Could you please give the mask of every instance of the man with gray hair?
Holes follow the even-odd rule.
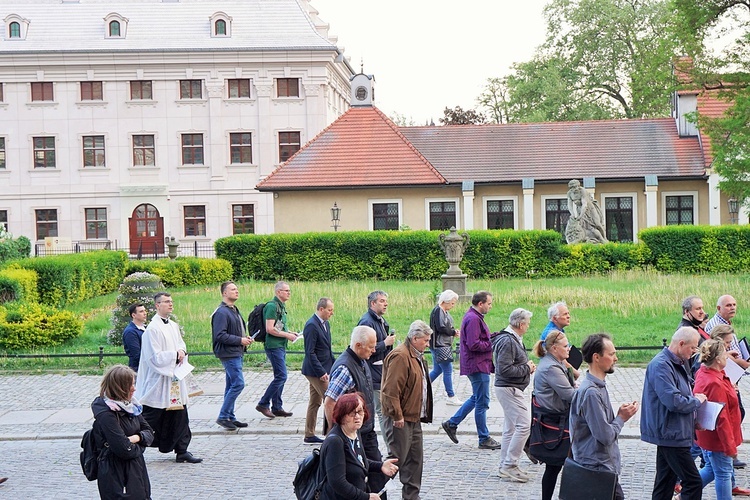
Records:
[[[679,477],[682,482],[681,499],[686,500],[693,500],[702,498],[702,481],[690,452],[694,434],[696,411],[706,399],[703,393],[692,394],[691,376],[685,363],[698,350],[699,336],[694,327],[682,326],[674,333],[670,345],[657,354],[648,365],[645,376],[642,399],[642,407],[640,424],[641,440],[657,445],[656,462],[656,471],[652,496],[652,500],[671,500],[674,492],[674,486]]]
[[[550,331],[555,330],[565,333],[564,328],[570,325],[570,312],[565,302],[559,301],[550,306],[547,311],[549,322],[542,331],[540,339],[544,341]]]
[[[384,417],[388,422],[386,426],[387,432],[385,437],[392,454],[398,459],[400,479],[402,483],[402,498],[409,500],[419,499],[423,467],[423,437],[421,422],[430,423],[432,419],[433,402],[430,378],[427,365],[423,356],[433,331],[423,320],[416,320],[411,325],[404,343],[396,347],[384,360],[381,393],[381,404]]]
[[[333,410],[336,402],[344,393],[359,392],[363,395],[370,417],[361,427],[360,434],[362,441],[362,447],[368,460],[381,462],[382,458],[378,445],[377,435],[374,429],[374,409],[375,403],[372,377],[369,365],[367,361],[376,351],[376,332],[368,326],[357,326],[352,330],[350,344],[345,351],[341,353],[331,367],[328,387],[325,393],[324,409],[329,428],[333,427]],[[388,481],[388,477],[381,472],[370,472],[368,481],[371,491],[379,492]],[[385,492],[381,498],[386,498]]]
[[[530,432],[531,417],[529,405],[523,395],[530,382],[530,375],[534,372],[536,367],[533,361],[529,360],[522,339],[529,329],[532,312],[518,307],[510,314],[508,326],[500,332],[492,334],[493,357],[495,369],[495,392],[504,412],[504,429],[501,442],[501,450],[499,470],[499,476],[515,482],[528,482],[529,474],[518,466],[519,460]]]

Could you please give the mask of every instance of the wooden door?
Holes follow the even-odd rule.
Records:
[[[130,243],[130,252],[133,256],[140,252],[145,255],[155,253],[164,254],[164,236],[163,217],[160,216],[158,210],[152,204],[141,204],[135,208],[129,221]]]

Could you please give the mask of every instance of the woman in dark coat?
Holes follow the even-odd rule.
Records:
[[[429,375],[433,383],[442,372],[443,382],[447,396],[446,404],[453,406],[462,406],[463,402],[455,394],[452,382],[453,363],[452,350],[454,338],[459,335],[459,331],[454,328],[454,321],[449,312],[456,304],[459,297],[457,293],[451,290],[445,290],[439,296],[438,303],[432,311],[430,317],[430,327],[434,332],[430,339],[430,349],[433,359],[433,369]]]
[[[368,460],[362,448],[358,431],[369,416],[363,397],[360,393],[350,393],[342,396],[337,400],[333,413],[334,426],[327,435],[321,449],[321,464],[326,474],[325,484],[321,492],[321,500],[380,500],[378,492],[370,492],[365,478],[369,472],[381,471],[382,473],[392,477],[399,470],[395,463],[398,459],[388,459],[381,463]]]
[[[115,365],[106,372],[101,383],[100,395],[92,402],[91,407],[95,420],[93,427],[97,449],[104,450],[102,459],[99,461],[97,482],[101,499],[150,499],[150,483],[143,454],[145,448],[153,442],[153,430],[141,414],[143,408],[133,396],[135,391],[135,371],[124,365]]]

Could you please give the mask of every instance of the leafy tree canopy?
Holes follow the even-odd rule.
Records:
[[[457,125],[478,124],[482,124],[486,122],[486,117],[481,113],[479,113],[474,110],[465,110],[459,106],[456,106],[452,109],[446,107],[444,110],[444,117],[440,118],[439,120],[442,125]]]

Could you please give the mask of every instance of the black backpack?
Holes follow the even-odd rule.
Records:
[[[295,495],[298,500],[315,500],[319,499],[326,479],[326,475],[321,463],[320,453],[320,449],[314,449],[311,454],[299,461],[298,469],[293,481]]]
[[[109,444],[105,443],[105,449],[101,450],[96,447],[96,444],[93,429],[89,429],[84,434],[81,441],[82,450],[80,454],[80,459],[82,470],[86,478],[90,481],[98,480],[98,462],[104,458],[105,452]]]
[[[255,306],[248,317],[247,324],[247,330],[249,335],[257,342],[265,342],[266,338],[266,334],[265,321],[263,317],[263,311],[268,302],[262,303]],[[277,313],[278,315],[278,308]]]

